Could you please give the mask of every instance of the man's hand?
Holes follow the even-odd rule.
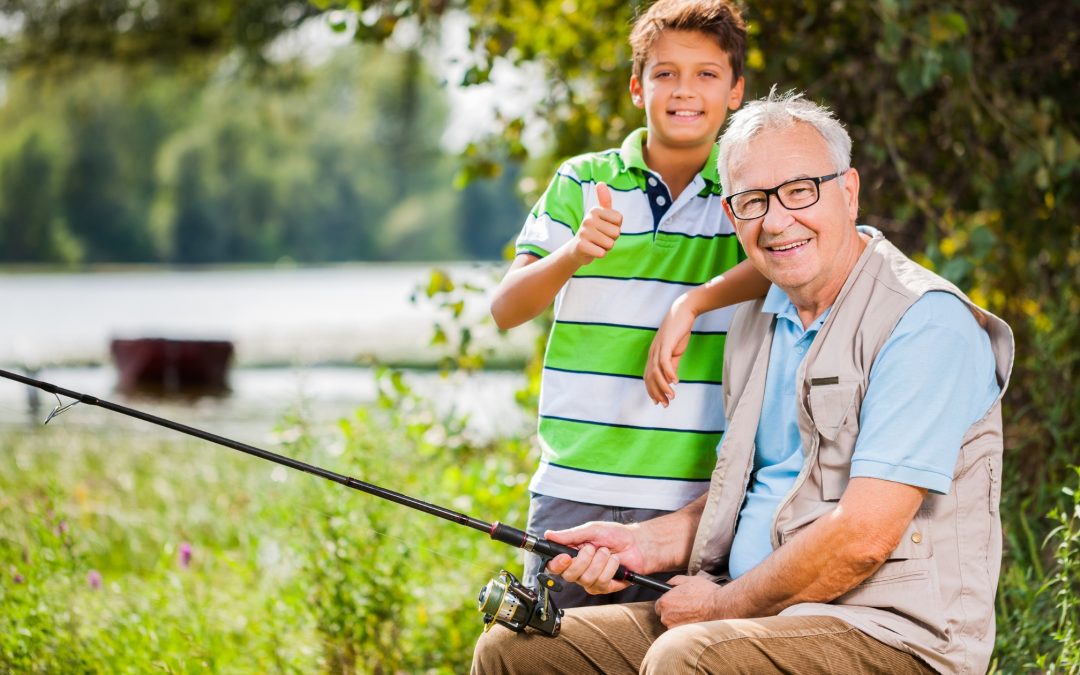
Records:
[[[708,621],[727,618],[722,610],[722,587],[703,577],[697,576],[689,577],[680,575],[672,578],[667,582],[675,588],[658,598],[655,608],[663,624],[669,629],[685,624]]]
[[[678,382],[677,369],[681,356],[685,353],[691,333],[692,327],[698,315],[688,300],[688,295],[684,294],[675,301],[667,313],[652,342],[649,350],[644,377],[645,385],[649,396],[654,402],[666,408],[675,396],[673,385]]]
[[[580,552],[573,558],[563,553],[556,557],[547,565],[550,572],[561,575],[564,580],[580,584],[589,594],[606,594],[621,590],[629,586],[627,582],[614,581],[613,577],[620,563],[633,571],[644,570],[645,559],[638,541],[636,526],[604,522],[592,522],[567,530],[546,532],[544,537],[554,542],[578,548]]]
[[[598,204],[589,210],[570,244],[572,257],[579,266],[583,266],[599,258],[603,258],[613,247],[620,234],[623,217],[621,213],[613,209],[610,188],[603,182],[595,184]]]

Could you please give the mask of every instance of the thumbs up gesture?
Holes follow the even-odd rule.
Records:
[[[612,208],[612,198],[610,189],[604,182],[596,183],[596,192],[598,205],[591,208],[583,220],[571,243],[572,256],[581,267],[596,259],[605,257],[614,245],[615,241],[619,236],[623,218],[622,214]]]

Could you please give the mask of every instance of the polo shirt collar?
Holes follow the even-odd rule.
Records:
[[[782,318],[792,322],[801,329],[802,321],[796,308],[782,289],[773,283],[767,293],[760,312],[775,314],[778,318]],[[831,306],[823,312],[810,326],[806,328],[804,332],[817,331],[822,327],[831,310]]]
[[[620,158],[625,169],[635,168],[649,173],[653,173],[646,164],[644,158],[643,147],[647,137],[647,128],[639,128],[630,133],[623,142],[620,148]],[[718,145],[714,142],[709,157],[698,174],[710,185],[719,185],[719,179],[717,163],[718,157]]]

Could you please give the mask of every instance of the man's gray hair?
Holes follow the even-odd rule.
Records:
[[[803,94],[790,90],[783,94],[778,94],[775,84],[767,97],[749,103],[732,115],[726,129],[719,140],[718,168],[723,188],[728,193],[731,189],[731,161],[740,159],[750,141],[764,130],[786,129],[799,122],[811,125],[824,139],[835,170],[840,173],[850,168],[851,147],[852,143],[849,135],[830,109],[806,99]]]

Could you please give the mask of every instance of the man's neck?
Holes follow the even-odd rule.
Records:
[[[676,199],[694,179],[704,166],[712,151],[712,144],[707,144],[700,147],[680,148],[663,147],[652,141],[650,136],[642,148],[644,161],[651,170],[661,176],[671,193],[671,199]]]
[[[808,328],[815,320],[834,304],[836,299],[866,247],[869,237],[857,232],[857,242],[847,254],[848,260],[838,268],[842,273],[837,273],[826,279],[819,286],[812,283],[794,289],[784,289],[798,313],[804,329]]]

